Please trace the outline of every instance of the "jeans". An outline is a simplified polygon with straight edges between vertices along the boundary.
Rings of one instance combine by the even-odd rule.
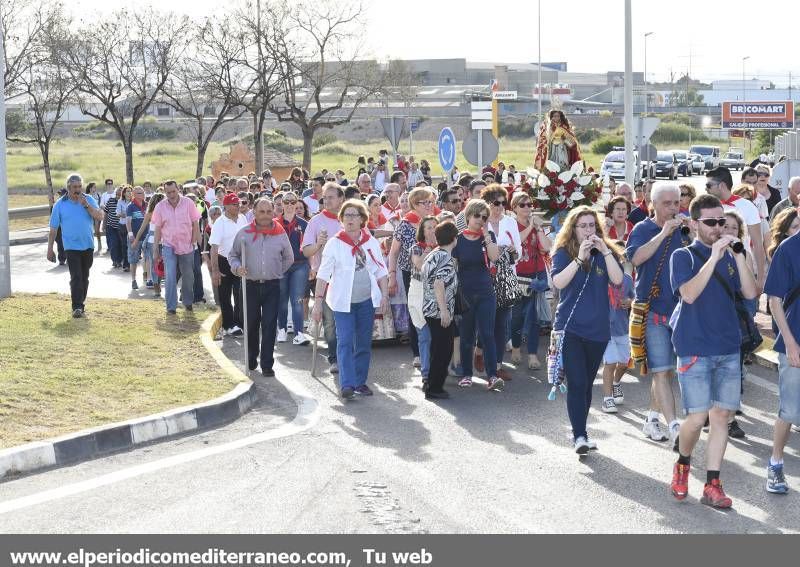
[[[429,332],[431,338],[430,347],[430,370],[428,376],[428,392],[440,393],[444,391],[443,387],[448,374],[448,366],[453,353],[453,342],[455,325],[452,321],[448,327],[442,327],[440,319],[426,318],[427,323],[426,328]]]
[[[119,236],[119,250],[121,262],[124,268],[129,268],[130,266],[128,255],[128,250],[127,229],[124,225],[120,225],[118,232]]]
[[[218,265],[221,276],[219,287],[219,300],[222,317],[222,328],[228,330],[235,326],[242,327],[241,286],[241,279],[232,273],[230,266],[227,260],[224,256],[218,255]]]
[[[199,247],[194,249],[193,272],[194,276],[193,285],[194,302],[196,303],[204,300],[204,290],[202,272],[202,255]]]
[[[329,364],[337,364],[337,332],[336,323],[333,310],[332,310],[324,299],[318,299],[317,301],[323,301],[323,327],[324,337],[327,344],[328,355],[327,358]],[[372,328],[372,323],[369,327]]]
[[[165,290],[166,310],[171,311],[176,310],[178,301],[177,286],[178,275],[179,269],[181,274],[181,291],[184,306],[191,306],[194,281],[193,262],[194,262],[193,253],[183,254],[177,255],[171,246],[162,245],[162,256],[164,261],[165,275]]]
[[[431,350],[431,332],[427,324],[422,328],[417,328],[418,342],[420,361],[420,367],[421,375],[426,378],[428,377],[430,372]],[[412,321],[410,326],[414,326]]]
[[[495,293],[486,294],[465,295],[470,308],[466,313],[462,314],[460,328],[460,346],[461,362],[465,377],[473,375],[473,351],[475,344],[475,335],[476,325],[483,347],[483,355],[487,377],[496,377],[497,365],[497,358],[495,340],[492,336],[495,326],[496,300]]]
[[[339,367],[340,388],[350,387],[354,388],[366,384],[370,363],[372,334],[375,309],[370,298],[362,302],[350,304],[350,312],[333,311],[336,324],[337,342],[337,356]]]
[[[256,365],[256,358],[260,355],[260,364],[262,371],[272,370],[274,362],[273,355],[277,329],[277,315],[280,296],[280,281],[276,279],[261,283],[246,281],[247,304],[248,340],[249,368],[254,369]]]
[[[538,350],[540,329],[539,320],[537,309],[537,293],[532,293],[530,297],[524,297],[512,307],[511,316],[511,339],[513,348],[520,348],[524,338],[527,342],[527,351],[529,355],[536,355]]]
[[[288,309],[288,304],[291,299],[292,306],[292,316],[293,326],[295,334],[303,332],[303,320],[304,322],[302,300],[307,287],[308,278],[310,270],[310,266],[308,262],[301,262],[292,265],[280,281],[281,298],[278,313],[278,328],[283,329],[287,329]]]
[[[562,356],[563,354],[564,368],[568,388],[567,397],[567,406],[569,418],[572,427],[574,440],[582,436],[587,438],[586,423],[592,399],[592,386],[600,365],[607,343],[585,339],[566,331],[564,338]]]
[[[88,289],[90,269],[93,263],[94,248],[84,250],[66,250],[66,260],[70,274],[70,285],[72,309],[84,309]]]
[[[122,264],[122,257],[119,229],[106,226],[105,231],[107,246],[113,265],[117,266]]]
[[[154,283],[159,283],[159,279],[155,273],[155,262],[153,256],[153,250],[154,244],[146,240],[142,243],[143,249],[143,255],[145,260],[150,266],[148,275],[148,279]]]
[[[508,334],[508,330],[511,311],[511,307],[502,307],[496,307],[494,330],[494,336],[497,365],[501,365],[504,357]]]
[[[409,321],[409,336],[410,346],[414,357],[419,357],[420,355],[419,341],[417,328],[413,324],[413,322]],[[410,289],[411,273],[410,271],[401,271],[402,277],[406,292]]]

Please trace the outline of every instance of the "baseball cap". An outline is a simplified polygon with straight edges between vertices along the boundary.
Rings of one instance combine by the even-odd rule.
[[[224,206],[231,205],[238,205],[240,204],[240,200],[238,196],[237,195],[233,193],[228,193],[223,199],[223,204]]]

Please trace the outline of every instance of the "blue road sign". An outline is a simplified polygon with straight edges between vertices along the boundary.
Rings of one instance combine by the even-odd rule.
[[[410,129],[412,133],[417,132],[419,128],[420,123],[419,120],[412,120],[410,124]]]
[[[454,168],[456,156],[456,142],[454,134],[451,128],[445,126],[441,132],[438,141],[438,154],[440,164],[443,170],[449,172]]]

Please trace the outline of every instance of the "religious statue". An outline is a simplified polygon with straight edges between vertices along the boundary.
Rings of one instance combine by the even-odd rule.
[[[548,160],[558,164],[561,171],[570,169],[573,164],[582,159],[579,144],[571,125],[561,110],[554,109],[549,112],[547,119],[543,123],[539,134],[534,165],[536,169],[541,171]]]

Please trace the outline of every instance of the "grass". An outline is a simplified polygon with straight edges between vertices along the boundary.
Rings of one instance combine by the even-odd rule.
[[[0,398],[0,449],[42,439],[207,400],[228,392],[236,382],[218,367],[202,346],[199,335],[203,310],[196,317],[180,315],[165,321],[163,304],[155,302],[91,299],[87,311],[87,318],[75,320],[71,318],[69,297],[54,295],[16,295],[0,301]]]
[[[21,219],[13,219],[9,221],[9,228],[10,232],[20,231],[44,227],[48,226],[49,220],[49,216],[43,216],[33,217]]]

